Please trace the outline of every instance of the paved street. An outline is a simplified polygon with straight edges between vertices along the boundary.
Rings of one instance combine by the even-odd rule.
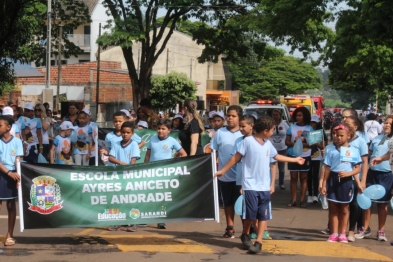
[[[298,207],[289,208],[285,207],[289,199],[288,176],[286,176],[287,190],[277,190],[272,199],[273,207],[273,218],[268,225],[273,240],[264,240],[263,245],[263,252],[257,255],[251,255],[242,249],[240,240],[241,226],[240,219],[236,218],[236,224],[235,228],[237,239],[225,239],[221,237],[225,229],[225,223],[222,208],[221,212],[221,222],[187,223],[168,224],[166,230],[159,230],[153,224],[132,233],[124,231],[116,232],[108,232],[104,228],[52,229],[30,230],[20,233],[18,225],[15,231],[17,245],[6,248],[0,245],[0,261],[119,261],[123,260],[146,261],[207,261],[214,260],[243,261],[252,261],[266,258],[271,261],[331,261],[334,257],[336,261],[393,261],[393,248],[390,244],[393,239],[393,211],[389,208],[386,230],[388,242],[379,242],[374,239],[357,240],[352,244],[326,243],[327,236],[319,233],[327,224],[327,211],[321,209],[320,204],[310,204],[306,209]],[[0,238],[3,242],[7,224],[5,208],[0,211]],[[377,217],[373,215],[371,227],[374,237],[376,233],[377,223]]]

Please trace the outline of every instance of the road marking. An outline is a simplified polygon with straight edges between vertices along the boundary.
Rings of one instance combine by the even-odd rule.
[[[263,242],[263,251],[270,252],[274,254],[285,255],[300,255],[316,257],[335,257],[340,258],[363,259],[367,258],[368,260],[375,261],[393,261],[391,258],[384,256],[361,247],[357,247],[350,244],[336,243],[328,243],[325,241],[307,241],[285,240],[269,240]]]
[[[84,230],[83,230],[76,234],[77,235],[86,235],[95,230],[95,228],[88,228]]]
[[[186,239],[177,239],[175,236],[165,235],[102,235],[96,235],[102,238],[112,245],[116,245],[118,249],[124,252],[144,251],[145,252],[168,252],[191,253],[214,253],[214,250],[204,245],[196,243]]]

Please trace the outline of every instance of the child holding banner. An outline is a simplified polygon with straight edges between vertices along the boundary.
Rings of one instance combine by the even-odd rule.
[[[283,162],[295,162],[300,165],[304,165],[304,159],[300,157],[293,158],[279,155],[269,139],[272,135],[275,128],[273,119],[267,116],[264,116],[257,119],[254,125],[254,129],[256,133],[252,136],[246,137],[241,143],[235,155],[231,157],[224,167],[215,174],[216,177],[221,177],[233,166],[242,159],[242,188],[244,199],[243,205],[244,215],[243,213],[245,234],[249,234],[249,230],[251,225],[254,220],[258,219],[258,235],[256,241],[253,246],[251,240],[248,239],[242,240],[243,246],[248,247],[250,252],[255,253],[259,253],[262,248],[262,238],[267,224],[267,220],[270,220],[270,210],[269,206],[270,200],[270,194],[274,192],[275,186],[275,181],[271,180],[270,175],[270,164],[271,158]]]
[[[171,120],[165,118],[159,120],[157,126],[157,135],[153,136],[148,143],[147,150],[144,162],[151,162],[161,160],[169,159],[173,158],[173,153],[172,155],[173,150],[177,151],[176,156],[185,157],[188,155],[177,140],[169,136],[171,129]],[[166,223],[158,223],[157,226],[160,229],[166,229]]]
[[[121,141],[122,137],[121,128],[124,122],[126,122],[127,118],[125,113],[121,111],[120,111],[113,113],[113,125],[115,129],[115,131],[108,133],[105,138],[105,143],[110,147],[117,142]],[[143,139],[137,135],[138,134],[133,133],[132,140],[136,142],[137,143],[139,148],[141,148],[145,143]],[[103,159],[107,164],[109,166],[113,166],[113,164],[109,162],[107,162],[108,160],[108,153],[109,153],[107,149],[101,148],[100,153],[104,155]]]
[[[329,215],[330,231],[332,232],[327,241],[330,242],[337,242],[348,243],[346,232],[349,216],[349,203],[353,200],[354,190],[353,176],[357,175],[360,171],[360,156],[357,150],[349,144],[350,139],[354,136],[355,132],[354,129],[347,124],[342,123],[333,129],[336,133],[335,146],[337,150],[331,150],[327,151],[324,162],[325,168],[324,179],[321,191],[321,193],[327,195],[329,206]]]
[[[16,172],[16,168],[15,166],[16,160],[23,156],[23,145],[21,140],[14,137],[10,134],[11,127],[13,123],[12,119],[6,116],[0,116],[0,187],[0,210],[2,206],[2,200],[7,200],[8,222],[8,229],[4,246],[11,246],[15,244],[15,239],[13,238],[13,234],[16,218],[16,205],[15,200],[18,196],[17,184],[20,180],[20,176]]]
[[[69,165],[73,165],[72,150],[72,142],[70,137],[73,129],[75,128],[72,123],[73,122],[68,121],[64,121],[60,126],[60,131],[59,135],[56,136],[53,142],[52,147],[50,151],[50,163],[53,164]]]
[[[77,140],[74,146],[74,160],[76,165],[80,165],[87,166],[89,165],[90,157],[92,146],[92,136],[93,132],[91,127],[88,123],[88,114],[84,111],[80,111],[78,114],[78,124],[76,128]]]
[[[224,165],[228,162],[232,155],[236,139],[242,136],[242,135],[239,129],[239,120],[242,113],[242,108],[237,105],[233,105],[228,108],[226,118],[228,126],[218,129],[210,145],[211,149],[216,150],[218,155],[218,168],[222,169]],[[224,207],[227,226],[223,238],[235,238],[234,221],[234,206],[235,202],[240,195],[240,186],[236,186],[236,172],[235,168],[230,168],[218,181],[218,186],[221,193],[221,196]]]

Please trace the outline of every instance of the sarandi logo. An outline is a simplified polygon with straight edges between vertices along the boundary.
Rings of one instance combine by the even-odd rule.
[[[61,194],[59,185],[55,183],[56,179],[52,177],[48,176],[40,176],[33,179],[33,183],[31,187],[30,193],[30,197],[31,203],[27,202],[29,206],[29,210],[39,213],[43,215],[47,215],[59,210],[62,208]]]
[[[129,211],[129,215],[132,219],[136,219],[140,217],[140,213],[139,209],[132,208],[130,212]]]

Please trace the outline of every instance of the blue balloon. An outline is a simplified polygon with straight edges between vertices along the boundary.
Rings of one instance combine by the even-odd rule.
[[[243,195],[240,195],[236,201],[235,204],[234,209],[236,214],[240,216],[243,214]]]
[[[365,210],[370,208],[371,206],[371,199],[366,196],[363,194],[358,194],[357,197],[357,202],[359,206],[360,207]]]
[[[366,188],[363,193],[364,195],[373,200],[376,200],[382,198],[386,193],[386,191],[384,187],[378,184],[377,184]]]

